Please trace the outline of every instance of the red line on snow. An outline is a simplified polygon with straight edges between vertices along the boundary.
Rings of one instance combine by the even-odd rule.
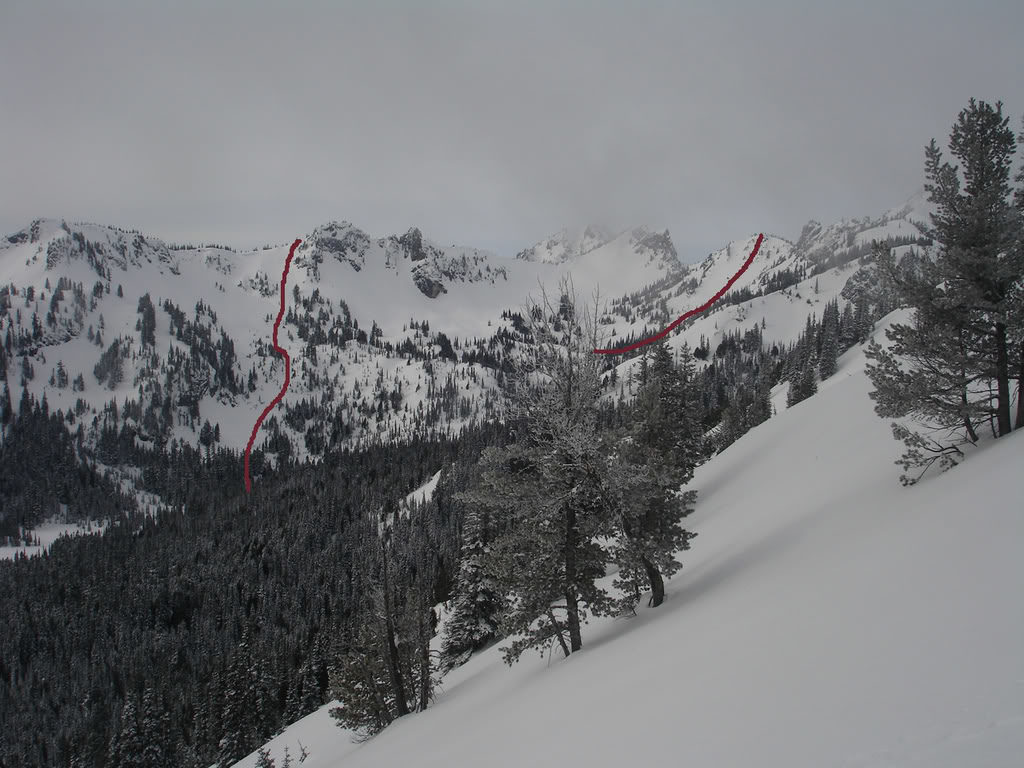
[[[290,357],[287,351],[278,344],[279,327],[284,315],[285,305],[285,291],[288,272],[296,249],[302,241],[297,238],[292,244],[285,262],[280,283],[280,308],[273,327],[273,347],[285,360],[285,379],[282,388],[272,401],[264,409],[255,423],[245,450],[244,461],[244,476],[246,492],[251,492],[250,462],[251,450],[259,430],[266,416],[280,403],[288,388],[290,381]],[[690,317],[704,312],[720,299],[751,264],[758,253],[764,237],[763,232],[758,237],[753,249],[743,265],[713,297],[704,304],[683,314],[663,330],[655,335],[622,348],[592,350],[597,354],[623,354],[662,339],[681,323]]]
[[[740,268],[716,294],[708,301],[702,305],[683,314],[660,332],[648,338],[641,340],[622,348],[593,349],[594,354],[604,354],[609,355],[626,353],[657,341],[665,337],[682,322],[690,317],[704,312],[723,296],[735,282],[748,268],[758,253],[764,237],[762,232],[758,237],[752,251]]]
[[[296,239],[292,244],[285,262],[280,283],[280,308],[273,327],[272,343],[275,350],[285,359],[285,377],[283,385],[280,391],[270,403],[263,410],[255,424],[245,450],[244,461],[244,477],[246,492],[251,493],[250,462],[250,453],[259,430],[266,416],[280,403],[288,388],[290,381],[290,357],[287,351],[278,344],[278,333],[285,309],[285,289],[288,272],[296,249],[301,243],[301,239]]]

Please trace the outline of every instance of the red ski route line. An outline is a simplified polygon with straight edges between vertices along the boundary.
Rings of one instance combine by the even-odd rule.
[[[278,342],[278,333],[285,309],[285,289],[288,272],[296,249],[301,243],[301,239],[296,239],[292,244],[285,262],[280,283],[280,308],[273,327],[272,343],[275,350],[285,359],[285,377],[283,385],[280,391],[261,413],[254,426],[245,450],[244,461],[244,477],[246,492],[251,493],[250,462],[250,453],[259,430],[266,416],[280,403],[288,388],[290,381],[290,357],[288,353]]]
[[[609,355],[626,353],[655,342],[665,337],[681,323],[690,317],[704,312],[723,296],[735,282],[748,268],[758,253],[764,237],[763,232],[758,236],[752,251],[740,268],[712,298],[702,305],[683,314],[660,332],[650,337],[621,348],[594,349],[593,353]]]

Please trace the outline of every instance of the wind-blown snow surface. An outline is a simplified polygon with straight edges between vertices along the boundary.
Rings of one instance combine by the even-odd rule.
[[[1020,553],[1024,524],[1017,487],[1024,442],[1017,434],[986,446],[953,471],[903,489],[892,461],[899,452],[886,423],[873,415],[860,347],[842,357],[839,370],[815,396],[756,428],[697,471],[698,507],[687,523],[699,534],[680,574],[669,582],[667,604],[629,619],[595,621],[585,628],[583,651],[565,660],[529,656],[509,670],[491,648],[445,678],[433,708],[403,719],[361,746],[334,725],[325,707],[286,730],[271,746],[278,762],[285,744],[295,757],[299,740],[311,753],[303,768],[384,768],[415,763],[420,768],[463,766],[615,766],[632,765],[745,766],[1017,766],[1024,749],[1024,614]],[[238,764],[252,768],[254,755]]]

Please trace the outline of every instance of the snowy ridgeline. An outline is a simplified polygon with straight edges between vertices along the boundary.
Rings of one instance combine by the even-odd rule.
[[[694,483],[701,496],[687,526],[699,532],[681,573],[668,583],[667,603],[626,620],[599,619],[585,627],[584,650],[566,660],[529,655],[509,670],[496,647],[483,652],[444,678],[431,709],[399,720],[371,741],[358,745],[334,723],[326,706],[289,727],[267,747],[279,767],[287,746],[294,766],[303,748],[309,753],[302,768],[537,766],[693,765],[698,766],[1015,766],[1024,750],[1024,623],[1019,552],[1024,530],[1016,481],[1024,450],[1019,434],[980,448],[960,467],[910,488],[900,487],[893,461],[900,451],[885,422],[873,415],[860,346],[842,356],[837,374],[822,384],[819,394],[759,426],[698,470]],[[255,767],[255,753],[236,765]]]
[[[457,429],[469,420],[493,417],[498,384],[493,370],[503,363],[516,327],[511,316],[542,283],[552,290],[567,273],[584,302],[597,290],[608,304],[601,328],[611,345],[647,335],[715,293],[747,258],[755,237],[742,237],[694,264],[682,266],[669,235],[640,228],[613,234],[591,226],[581,233],[562,232],[510,259],[472,248],[436,245],[414,229],[402,235],[374,239],[349,223],[331,223],[304,236],[289,275],[281,340],[292,356],[293,378],[280,412],[263,425],[264,438],[278,430],[290,440],[293,457],[320,456],[332,441],[410,434],[428,427]],[[243,448],[260,408],[281,389],[282,364],[268,349],[286,245],[242,254],[220,247],[171,247],[156,239],[107,227],[40,220],[0,241],[0,340],[11,339],[6,361],[12,406],[20,409],[22,389],[54,410],[75,411],[90,444],[103,438],[93,419],[113,430],[127,424],[143,443],[174,438],[196,445]],[[808,225],[797,244],[767,234],[758,259],[731,289],[736,303],[762,292],[770,300],[747,303],[693,324],[675,340],[695,348],[703,337],[715,346],[728,331],[741,331],[767,317],[766,341],[793,343],[817,297],[797,284],[804,274],[821,275],[821,299],[840,292],[872,238],[901,240],[921,235],[912,205],[877,218]],[[840,275],[826,272],[832,266],[850,267]],[[136,402],[139,413],[123,407],[126,400]],[[792,304],[794,311],[774,311],[783,303]],[[334,420],[345,429],[324,430]]]

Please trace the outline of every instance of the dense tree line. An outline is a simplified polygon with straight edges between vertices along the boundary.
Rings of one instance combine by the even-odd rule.
[[[473,460],[488,435],[481,433],[458,442],[412,442],[332,455],[329,461],[263,475],[250,498],[240,495],[240,457],[221,450],[206,459],[187,446],[166,455],[165,468],[149,467],[146,484],[163,492],[170,505],[154,516],[131,510],[102,535],[58,540],[45,556],[0,562],[0,692],[1,764],[30,766],[227,765],[257,747],[280,728],[323,703],[331,692],[332,669],[375,638],[382,574],[388,573],[390,612],[399,622],[417,621],[419,659],[408,660],[404,630],[397,634],[409,710],[427,702],[435,661],[421,654],[434,630],[429,607],[442,600],[457,568],[458,523],[444,493],[426,505],[404,505],[404,496],[447,463]],[[138,744],[161,745],[151,759],[139,757]]]
[[[24,390],[19,404],[20,418],[14,418],[6,385],[0,393],[0,420],[6,424],[0,446],[0,540],[17,541],[21,529],[34,527],[50,518],[66,522],[119,518],[124,511],[134,507],[134,497],[124,493],[94,462],[83,460],[81,430],[74,414],[50,410],[45,398],[39,403]]]

